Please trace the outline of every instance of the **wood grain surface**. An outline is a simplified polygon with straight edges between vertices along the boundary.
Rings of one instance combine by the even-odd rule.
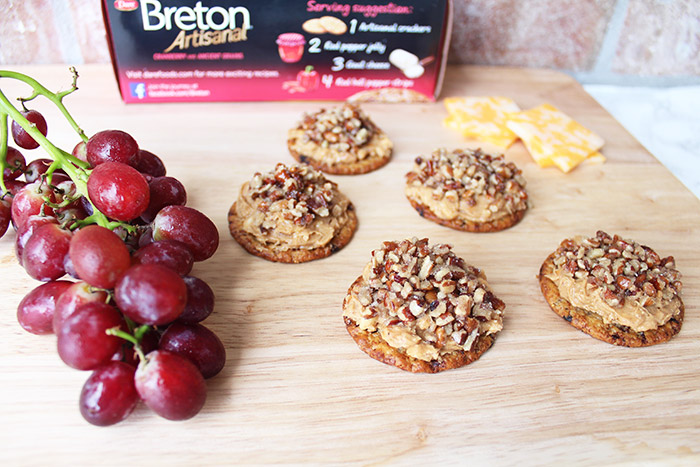
[[[67,368],[56,354],[54,336],[30,336],[16,323],[16,304],[36,285],[15,262],[12,230],[0,240],[0,465],[30,464],[125,465],[265,463],[450,464],[523,464],[700,463],[700,202],[570,77],[550,71],[502,68],[450,67],[443,95],[501,95],[511,97],[524,109],[548,101],[606,139],[607,164],[583,166],[566,175],[555,169],[538,169],[520,142],[505,154],[523,169],[533,206],[523,220],[512,229],[490,235],[459,232],[420,219],[403,196],[404,177],[415,157],[439,147],[478,147],[440,124],[446,113],[441,103],[413,105],[365,105],[365,109],[395,142],[395,157],[386,167],[366,175],[331,177],[356,205],[360,227],[349,245],[329,258],[304,264],[274,264],[247,254],[228,234],[226,214],[242,183],[255,173],[292,160],[286,149],[286,132],[304,112],[328,104],[310,102],[125,105],[120,102],[111,67],[83,66],[78,91],[65,102],[88,134],[107,128],[124,129],[165,161],[169,172],[188,187],[189,205],[205,212],[216,224],[222,237],[219,250],[211,260],[196,264],[192,273],[210,283],[217,297],[215,312],[205,323],[221,337],[229,358],[221,374],[208,382],[209,395],[203,411],[191,421],[177,423],[160,419],[141,404],[128,420],[111,428],[92,427],[81,418],[76,402],[87,374]],[[453,244],[456,253],[485,271],[496,294],[506,302],[504,329],[480,360],[462,369],[427,375],[406,373],[368,358],[346,333],[340,307],[346,291],[380,242],[412,236]],[[550,311],[535,280],[540,264],[565,236],[593,233],[600,228],[650,245],[661,255],[674,255],[684,278],[685,323],[679,335],[666,344],[636,349],[612,346],[581,333]],[[78,140],[45,101],[36,105],[49,120],[49,137],[68,151]],[[71,82],[66,66],[21,67],[51,89],[66,88]],[[0,81],[3,92],[16,96],[16,85]]]

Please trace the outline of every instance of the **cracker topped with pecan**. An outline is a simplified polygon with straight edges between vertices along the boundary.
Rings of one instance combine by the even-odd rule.
[[[351,285],[343,304],[344,320],[348,331],[362,350],[375,359],[408,371],[433,373],[466,365],[478,359],[492,344],[496,335],[502,328],[502,316],[505,305],[492,292],[482,271],[470,265],[451,251],[451,246],[444,244],[429,246],[428,239],[413,239],[396,242],[384,242],[380,249],[372,251],[372,257],[359,278]]]
[[[289,130],[288,137],[288,147],[293,157],[327,173],[347,175],[362,174],[379,168],[389,162],[394,145],[384,132],[356,105],[344,104],[337,107],[306,114],[296,128]]]
[[[357,225],[357,218],[352,204],[347,197],[338,190],[337,184],[326,179],[323,174],[305,164],[287,166],[280,163],[271,172],[254,174],[251,180],[243,184],[238,198],[229,211],[229,227],[232,235],[248,252],[272,261],[298,263],[326,257],[346,245],[352,237]]]
[[[577,328],[594,337],[613,344],[634,347],[647,346],[667,341],[681,330],[684,314],[684,305],[680,295],[682,287],[681,278],[673,257],[661,258],[652,248],[599,230],[592,238],[577,237],[564,240],[556,251],[549,256],[542,266],[539,275],[540,286],[547,301],[553,310]]]
[[[513,162],[507,162],[502,155],[494,156],[484,153],[480,150],[455,150],[437,149],[429,157],[416,157],[413,170],[406,175],[405,195],[420,215],[434,222],[459,230],[474,232],[489,232],[502,230],[512,226],[521,220],[528,208],[528,197],[525,187],[526,183],[519,168]]]

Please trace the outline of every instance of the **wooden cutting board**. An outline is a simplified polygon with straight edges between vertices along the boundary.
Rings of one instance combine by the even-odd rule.
[[[501,95],[511,97],[523,108],[549,102],[605,138],[606,164],[582,166],[566,176],[556,169],[539,169],[519,142],[505,154],[523,169],[533,206],[519,226],[496,234],[460,233],[420,219],[402,195],[403,178],[416,156],[440,147],[476,146],[441,125],[445,112],[441,103],[421,105],[367,105],[365,109],[395,141],[395,156],[388,166],[368,175],[332,177],[355,204],[361,225],[349,246],[327,259],[299,265],[274,264],[246,254],[228,234],[226,214],[242,183],[256,171],[270,170],[278,161],[293,162],[286,149],[286,132],[306,110],[318,109],[320,102],[122,105],[109,66],[85,66],[80,68],[80,90],[65,101],[88,134],[110,127],[130,131],[143,147],[161,155],[171,175],[180,179],[188,189],[189,205],[205,212],[218,226],[222,241],[214,258],[196,265],[192,274],[207,280],[217,295],[215,313],[204,323],[222,337],[229,361],[221,374],[208,382],[209,393],[205,409],[191,421],[176,423],[160,419],[141,405],[127,421],[110,428],[96,428],[83,421],[76,405],[86,374],[68,368],[57,358],[54,336],[35,336],[22,331],[15,318],[17,303],[36,285],[15,262],[12,231],[0,239],[0,402],[0,464],[185,464],[299,462],[381,464],[463,464],[668,462],[698,464],[700,455],[700,202],[572,79],[557,72],[506,68],[452,67],[448,71],[443,95]],[[372,360],[360,351],[344,329],[340,306],[346,291],[380,242],[414,236],[453,244],[455,252],[485,271],[495,292],[507,305],[504,326],[494,345],[479,361],[466,367],[433,375],[410,374]],[[641,349],[620,348],[596,340],[574,329],[548,309],[535,278],[541,262],[566,236],[595,233],[599,228],[637,240],[673,257],[684,276],[685,323],[680,334],[668,343]],[[63,66],[21,67],[52,89],[69,86],[69,74]],[[44,101],[36,106],[49,115],[49,136],[69,150],[78,140]]]

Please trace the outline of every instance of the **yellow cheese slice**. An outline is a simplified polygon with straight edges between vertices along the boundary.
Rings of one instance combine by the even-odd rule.
[[[490,143],[503,148],[509,147],[518,137],[506,127],[506,122],[510,113],[521,111],[516,103],[511,99],[503,97],[494,96],[492,97],[452,97],[444,99],[444,103],[449,115],[444,122],[445,126],[458,131],[468,138]]]
[[[455,115],[451,114],[445,118],[443,122],[445,126],[451,129],[458,130],[460,129],[459,125],[460,121],[459,120]]]
[[[506,124],[523,142],[538,165],[545,167],[554,165],[567,173],[591,156],[593,160],[601,162],[606,159],[597,151],[605,144],[603,139],[551,105],[544,104],[529,110],[511,114]]]

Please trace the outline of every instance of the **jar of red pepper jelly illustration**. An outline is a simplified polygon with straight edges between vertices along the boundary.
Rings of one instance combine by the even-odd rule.
[[[294,63],[300,61],[303,54],[306,41],[302,35],[298,33],[284,33],[279,35],[276,41],[278,45],[279,54],[282,60],[287,63]]]

